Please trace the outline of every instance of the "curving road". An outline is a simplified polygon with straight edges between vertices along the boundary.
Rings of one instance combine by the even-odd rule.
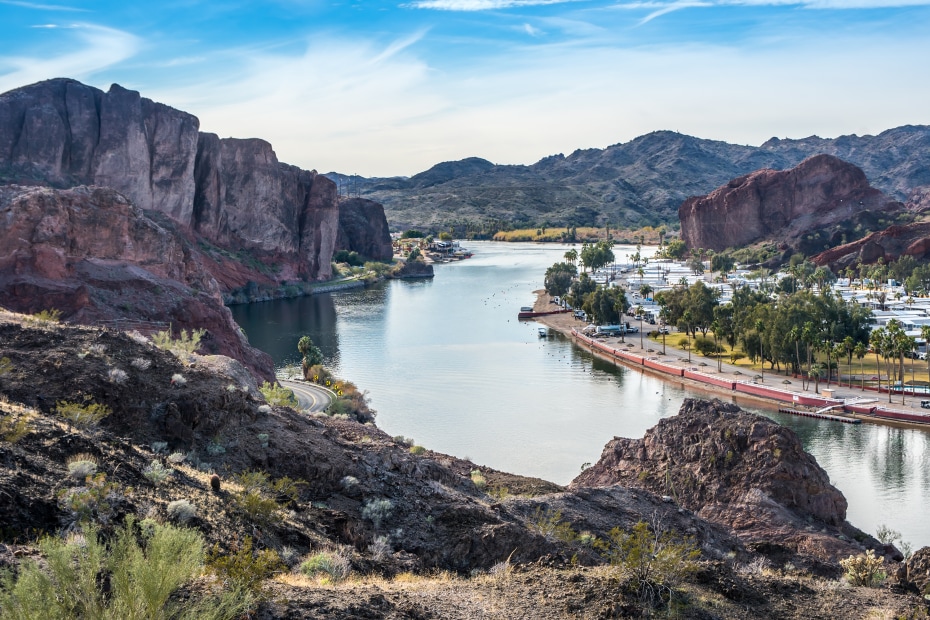
[[[307,412],[318,412],[326,410],[333,401],[335,396],[333,392],[321,386],[307,382],[279,379],[279,383],[293,391],[298,400],[298,409]]]

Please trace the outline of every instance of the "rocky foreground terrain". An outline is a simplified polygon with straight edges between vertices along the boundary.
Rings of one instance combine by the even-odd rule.
[[[174,596],[186,600],[202,589],[233,583],[214,558],[240,554],[246,539],[279,560],[258,587],[253,618],[600,618],[669,615],[686,618],[804,618],[925,617],[927,603],[919,594],[927,574],[923,564],[878,588],[851,587],[842,580],[838,559],[873,549],[884,559],[886,572],[898,574],[900,554],[845,522],[845,501],[790,430],[721,402],[686,401],[679,416],[661,422],[642,440],[613,440],[600,460],[565,489],[547,482],[496,471],[387,436],[373,424],[301,414],[285,406],[268,406],[245,367],[226,357],[167,353],[137,334],[63,325],[5,312],[0,315],[0,487],[0,566],[15,568],[36,553],[38,535],[61,536],[95,522],[105,538],[130,515],[151,523],[178,522],[178,499],[194,506],[185,523],[203,536],[214,557],[204,575]],[[695,551],[692,565],[659,601],[643,597],[616,548],[605,543],[646,524]],[[269,481],[298,480],[297,487],[263,495],[263,511],[245,501],[244,471],[259,472]],[[304,560],[323,551],[342,559],[345,579],[312,578],[299,570]],[[100,422],[80,421],[65,415],[70,408],[107,407]],[[98,478],[83,479],[73,471],[74,460],[94,461]],[[166,469],[170,475],[157,480],[152,469]]]

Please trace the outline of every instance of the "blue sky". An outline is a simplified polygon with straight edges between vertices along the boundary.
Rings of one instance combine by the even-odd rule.
[[[106,90],[114,82],[200,117],[202,130],[225,136],[264,138],[273,144],[280,160],[303,167],[369,176],[412,175],[442,161],[478,156],[500,163],[532,163],[548,155],[624,142],[654,130],[674,130],[705,138],[757,145],[769,138],[875,133],[903,124],[930,124],[930,0],[415,0],[356,2],[301,0],[207,2],[187,0],[97,2],[0,0],[0,92],[52,77],[71,77]]]

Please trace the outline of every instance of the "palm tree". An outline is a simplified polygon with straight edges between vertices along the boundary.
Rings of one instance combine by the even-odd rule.
[[[860,368],[861,388],[864,392],[864,358],[867,353],[867,348],[865,344],[861,342],[857,342],[853,350],[853,354],[859,359],[860,363]]]
[[[764,327],[764,323],[761,319],[756,321],[755,326],[757,332],[759,337],[760,359],[760,366],[761,370],[760,377],[761,382],[764,382],[764,365],[763,342]]]
[[[634,311],[635,315],[639,316],[640,322],[640,331],[641,349],[643,349],[643,317],[645,310],[642,305],[637,305]]]
[[[574,265],[578,258],[578,253],[576,249],[573,248],[564,253],[564,257],[568,262]]]
[[[649,299],[649,295],[655,291],[649,284],[642,284],[640,288],[640,293],[645,299]]]
[[[925,356],[927,361],[928,367],[928,386],[930,386],[930,325],[921,325],[921,335],[925,342]]]
[[[851,362],[852,358],[853,350],[856,344],[854,339],[850,336],[846,336],[842,342],[842,349],[844,350],[847,357],[848,367],[848,371],[850,376],[849,383],[849,387],[852,387],[851,380]]]
[[[876,367],[878,386],[877,386],[879,395],[880,394],[881,386],[881,364],[880,355],[882,355],[885,349],[885,343],[886,333],[884,327],[878,327],[871,332],[870,337],[870,341],[871,347],[875,354],[877,369]],[[890,401],[890,390],[889,388],[889,403]]]

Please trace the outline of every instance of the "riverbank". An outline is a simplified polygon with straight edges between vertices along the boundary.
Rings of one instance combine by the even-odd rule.
[[[925,431],[930,430],[930,417],[917,406],[907,404],[887,405],[882,403],[880,394],[858,393],[853,389],[840,386],[823,389],[827,394],[820,394],[798,387],[795,383],[781,375],[770,373],[766,378],[776,385],[767,385],[763,375],[750,376],[734,365],[714,361],[713,365],[685,351],[667,346],[658,351],[659,344],[642,334],[635,334],[622,338],[592,339],[578,333],[585,324],[570,314],[540,315],[536,321],[573,339],[578,344],[598,356],[679,384],[739,403],[744,400],[776,410],[788,408],[809,413],[819,411],[858,420],[902,428],[912,428]],[[546,312],[553,307],[551,297],[542,290],[538,290],[533,312]]]

